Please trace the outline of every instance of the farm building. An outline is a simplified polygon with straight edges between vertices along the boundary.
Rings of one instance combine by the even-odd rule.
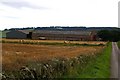
[[[96,40],[96,33],[95,32],[85,31],[66,31],[62,30],[64,31],[60,30],[62,31],[58,30],[35,30],[32,34],[32,39],[36,39],[49,40],[72,40],[70,41],[74,40],[79,41],[83,41]]]
[[[2,38],[6,38],[6,34],[10,31],[2,31]]]
[[[6,33],[6,38],[11,39],[24,39],[31,38],[31,32],[27,30],[12,30]]]

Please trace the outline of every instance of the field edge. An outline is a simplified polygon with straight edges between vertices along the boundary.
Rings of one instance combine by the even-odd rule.
[[[79,75],[79,73],[77,73],[75,72],[80,72],[80,70],[78,68],[73,71],[73,73],[76,73],[77,74],[73,77],[82,78],[110,78],[110,61],[112,49],[112,44],[110,43],[112,42],[108,43],[107,47],[102,51],[101,55],[99,55],[91,60],[87,65],[85,68],[84,66],[84,68]],[[69,76],[72,77],[74,76]],[[78,66],[80,66],[79,64]]]

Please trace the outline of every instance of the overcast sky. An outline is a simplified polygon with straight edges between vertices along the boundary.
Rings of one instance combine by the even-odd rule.
[[[117,27],[118,25],[118,1],[120,0],[0,0],[0,30],[7,28],[24,27],[32,27],[43,26],[41,27],[48,26],[78,26],[97,27]]]

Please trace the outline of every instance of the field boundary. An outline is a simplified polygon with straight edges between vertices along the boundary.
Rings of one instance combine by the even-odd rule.
[[[99,78],[106,78],[104,79],[110,78],[110,64],[111,66],[110,61],[112,49],[112,46],[110,42],[107,47],[102,51],[100,55],[98,55],[95,57],[90,60],[92,61],[88,61],[90,62],[85,66],[83,70],[80,70],[79,67],[81,65],[76,65],[79,66],[75,68],[77,69],[74,69],[71,75],[72,76],[68,76],[70,77],[85,78],[92,78],[90,79]],[[74,75],[75,74],[77,75]]]
[[[112,45],[110,42],[108,45],[104,50],[100,56],[99,56],[94,60],[90,62],[88,66],[87,66],[85,71],[83,71],[83,75],[79,76],[82,77],[86,77],[99,78],[110,78],[110,64],[111,66],[110,62],[112,50]],[[88,73],[86,73],[87,70]]]

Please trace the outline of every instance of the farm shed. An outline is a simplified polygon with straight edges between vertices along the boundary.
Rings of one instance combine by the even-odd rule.
[[[24,39],[31,38],[31,32],[27,30],[11,30],[10,32],[6,33],[6,38],[11,39]]]
[[[10,31],[2,31],[2,38],[6,38],[6,34]]]
[[[32,34],[32,39],[42,39],[46,40],[44,39],[49,40],[72,40],[70,41],[74,40],[79,41],[84,41],[95,40],[95,33],[88,31],[67,31],[53,30],[35,30]]]

